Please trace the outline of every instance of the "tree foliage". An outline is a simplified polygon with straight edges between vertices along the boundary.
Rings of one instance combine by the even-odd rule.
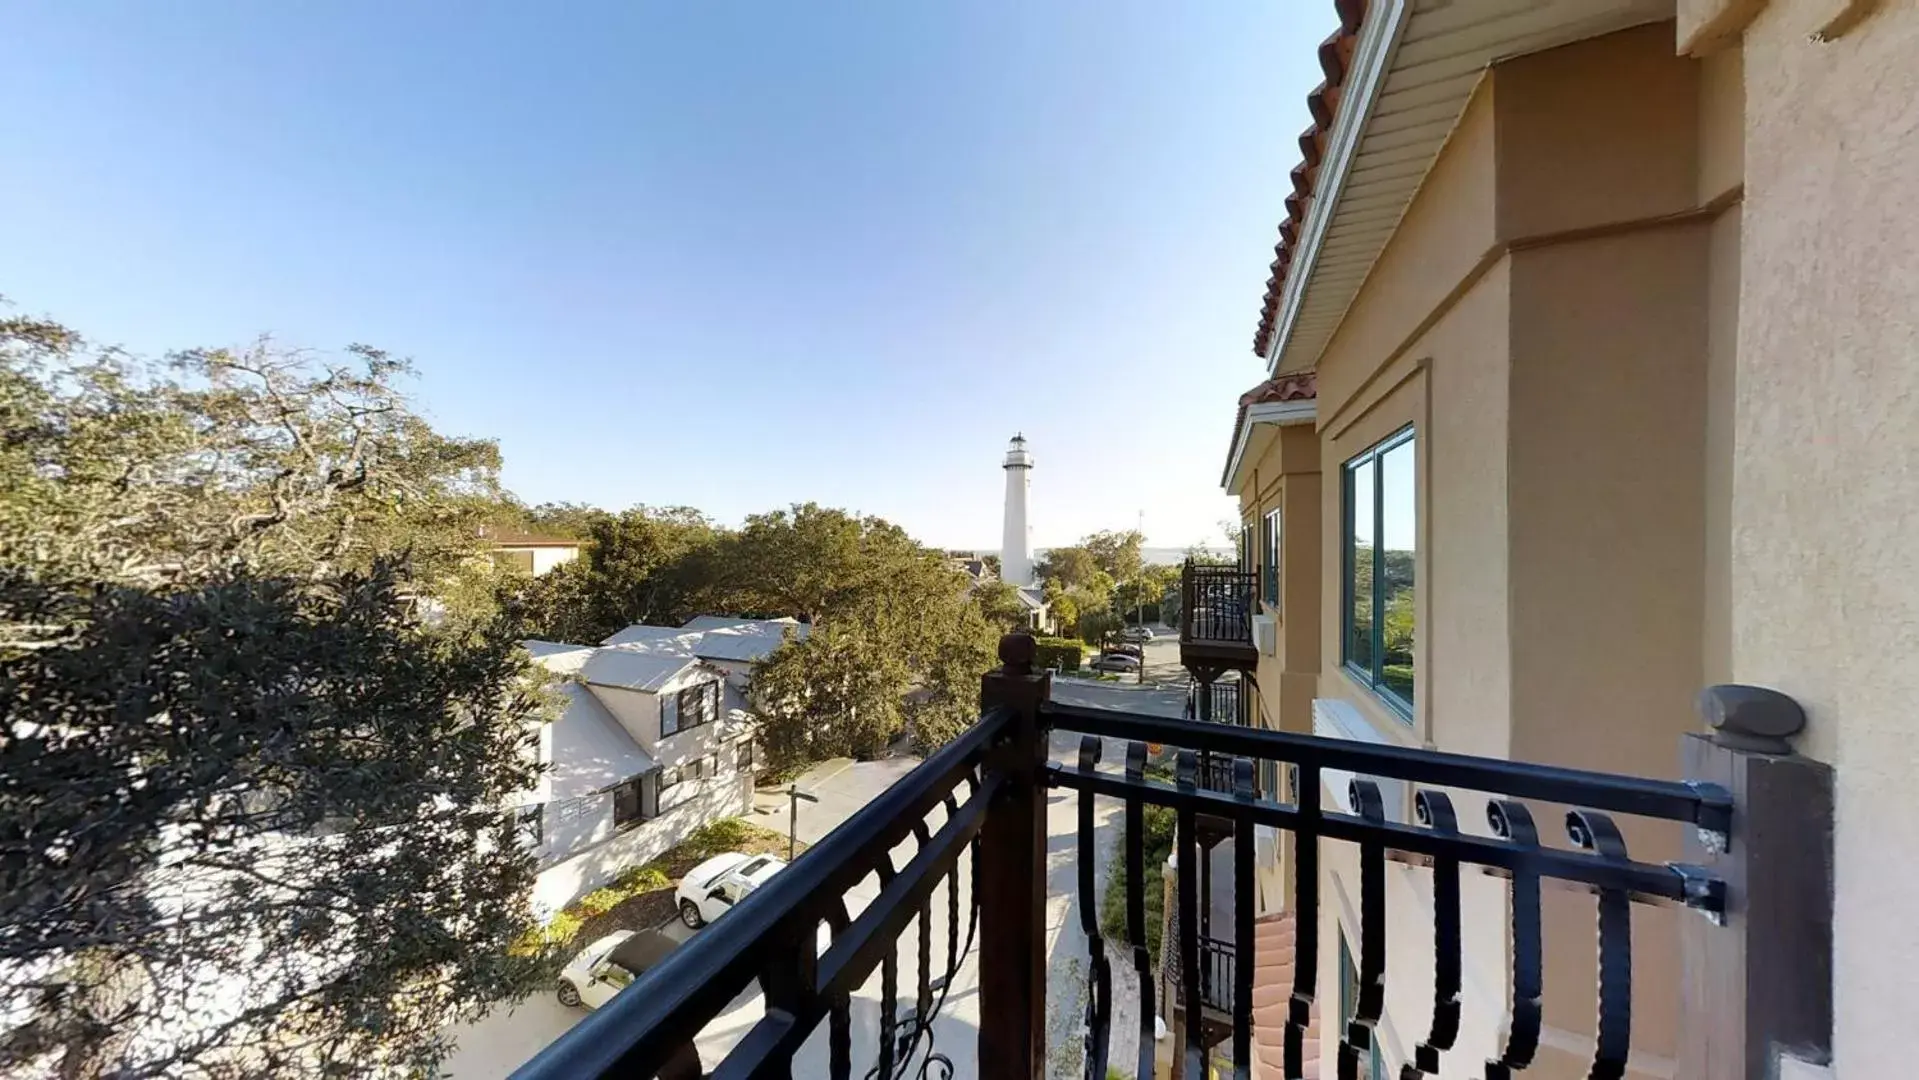
[[[477,534],[500,504],[498,449],[492,442],[440,435],[413,413],[395,383],[409,371],[405,363],[369,346],[351,346],[343,357],[321,358],[259,342],[244,350],[189,350],[161,365],[142,362],[111,349],[90,349],[76,333],[51,322],[11,317],[0,324],[0,556],[76,578],[156,586],[246,564],[257,572],[314,578],[367,567],[385,553],[405,554],[410,576],[445,597],[467,600],[490,596],[493,576]]]
[[[1082,539],[1081,545],[1100,569],[1116,582],[1131,581],[1138,577],[1143,567],[1143,534],[1135,530],[1097,532]]]
[[[1012,585],[996,580],[981,581],[972,588],[972,598],[982,617],[990,624],[1003,633],[1022,629],[1028,625],[1027,608],[1018,595],[1018,590]]]
[[[523,596],[529,624],[535,636],[556,641],[596,643],[634,622],[676,626],[715,605],[724,603],[726,590],[716,581],[722,532],[700,512],[686,507],[656,508],[641,506],[616,514],[603,513],[584,519],[586,545],[581,556],[526,584]]]
[[[445,1052],[443,1026],[538,986],[549,958],[508,948],[535,925],[527,903],[535,864],[517,841],[504,804],[538,779],[530,744],[545,705],[526,679],[515,616],[494,609],[473,523],[497,512],[494,446],[440,435],[414,414],[393,384],[404,365],[360,346],[333,363],[272,348],[182,353],[165,369],[86,344],[56,323],[0,320],[0,931],[0,1074],[155,1076],[411,1075],[430,1072]],[[458,595],[469,584],[475,601],[429,627],[419,617],[422,599]]]
[[[798,616],[814,624],[811,636],[784,645],[754,671],[753,694],[768,758],[775,767],[835,755],[871,757],[909,726],[921,750],[943,744],[977,718],[978,679],[993,663],[997,632],[967,593],[966,580],[937,552],[920,546],[891,523],[807,504],[751,518],[730,545],[738,556],[735,601],[769,614]]]

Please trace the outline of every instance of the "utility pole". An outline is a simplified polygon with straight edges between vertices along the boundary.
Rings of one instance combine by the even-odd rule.
[[[795,782],[789,785],[789,854],[788,863],[792,862],[796,856],[796,834],[797,808],[798,802],[802,800],[813,803],[818,803],[817,797],[799,790]]]

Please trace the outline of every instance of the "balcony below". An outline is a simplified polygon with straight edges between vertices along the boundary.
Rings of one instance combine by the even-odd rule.
[[[1189,562],[1182,568],[1180,627],[1181,662],[1204,681],[1210,681],[1206,674],[1230,670],[1249,670],[1258,662],[1253,629],[1259,575],[1255,571]]]

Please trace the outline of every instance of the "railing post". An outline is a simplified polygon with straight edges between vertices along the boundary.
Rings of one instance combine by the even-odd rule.
[[[1048,746],[1038,710],[1050,695],[1051,673],[1034,671],[1035,639],[1026,633],[1007,634],[998,645],[1002,667],[982,677],[981,711],[1007,707],[1015,713],[1008,740],[987,764],[1005,778],[979,836],[978,890],[981,912],[979,1076],[1015,1080],[1036,1080],[1045,1062],[1046,1005],[1044,920],[1046,823],[1043,768]]]
[[[1713,733],[1684,737],[1685,774],[1690,781],[1716,785],[1732,795],[1734,809],[1728,835],[1701,829],[1687,841],[1686,862],[1703,865],[1725,882],[1725,915],[1717,922],[1690,913],[1682,922],[1683,1005],[1679,1075],[1700,1080],[1766,1080],[1777,1075],[1781,1054],[1816,1064],[1830,1061],[1833,780],[1831,767],[1796,754],[1788,739],[1803,729],[1805,713],[1791,697],[1759,687],[1724,685],[1703,690],[1697,702]]]

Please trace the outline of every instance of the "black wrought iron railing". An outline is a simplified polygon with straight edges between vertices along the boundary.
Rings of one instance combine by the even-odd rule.
[[[1233,724],[1247,724],[1251,722],[1251,696],[1243,692],[1244,684],[1240,677],[1235,675],[1217,679],[1209,683],[1194,680],[1189,683],[1185,712],[1186,719]]]
[[[930,1078],[955,1075],[934,1023],[975,941],[980,911],[978,836],[1009,772],[982,769],[990,750],[1003,745],[1016,717],[1005,709],[988,712],[974,727],[916,767],[707,930],[702,932],[529,1062],[515,1075],[540,1078],[627,1077],[697,1078],[703,1075],[697,1041],[702,1029],[754,983],[764,1000],[764,1016],[743,1033],[710,1076],[785,1075],[796,1053],[822,1022],[828,1027],[820,1073],[842,1078],[853,1075],[852,994],[879,968],[883,992],[874,1048],[860,1048],[860,1076],[903,1077],[909,1061]],[[903,1007],[899,999],[903,940],[909,938],[912,997]],[[878,891],[861,903],[855,888]]]
[[[1541,1040],[1543,977],[1542,886],[1557,881],[1596,895],[1597,986],[1591,1077],[1621,1077],[1632,1044],[1632,904],[1673,904],[1703,912],[1696,925],[1726,922],[1728,879],[1714,868],[1635,860],[1610,814],[1670,822],[1709,863],[1726,857],[1735,819],[1779,820],[1776,809],[1732,794],[1758,791],[1741,767],[1722,770],[1727,783],[1664,781],[1051,703],[1049,675],[1033,672],[1033,641],[1021,634],[1001,643],[1003,667],[983,680],[984,719],[910,772],[780,874],[520,1070],[522,1080],[613,1076],[1035,1078],[1046,1068],[1048,999],[1069,1000],[1076,987],[1048,983],[1045,917],[1049,847],[1047,789],[1075,792],[1075,888],[1087,953],[1082,1019],[1084,1076],[1103,1080],[1114,1052],[1136,1056],[1137,1076],[1153,1076],[1156,1016],[1175,1021],[1186,1075],[1200,1077],[1217,1044],[1228,1042],[1237,1076],[1252,1062],[1255,968],[1255,825],[1291,833],[1292,979],[1280,1036],[1285,1077],[1304,1075],[1306,1034],[1322,1007],[1319,957],[1320,847],[1349,844],[1358,851],[1358,987],[1350,1017],[1322,1017],[1337,1033],[1337,1076],[1352,1077],[1372,1052],[1389,966],[1385,863],[1420,865],[1432,901],[1431,955],[1412,965],[1435,977],[1429,1016],[1396,1016],[1397,1030],[1428,1032],[1402,1064],[1401,1080],[1437,1073],[1461,1033],[1461,878],[1481,870],[1504,880],[1510,904],[1510,983],[1500,1056],[1466,1070],[1504,1079],[1532,1062]],[[1175,908],[1165,949],[1174,955],[1178,1001],[1157,1003],[1149,950],[1147,890],[1161,888],[1158,866],[1147,863],[1147,807],[1174,811]],[[1104,799],[1119,799],[1117,861],[1128,885],[1117,941],[1101,924]],[[1231,822],[1229,896],[1202,897],[1198,817]],[[1114,963],[1130,964],[1138,987],[1137,1032],[1113,1031]],[[1749,1013],[1714,1004],[1697,1037],[1712,1044],[1743,1045]],[[1297,771],[1288,802],[1255,788],[1256,763],[1272,761]],[[1565,807],[1566,847],[1550,844],[1526,800]],[[1148,775],[1148,744],[1177,748],[1173,780]],[[1202,782],[1201,757],[1230,763],[1230,788]],[[1047,761],[1048,749],[1065,732],[1080,736],[1071,762]],[[959,987],[975,1021],[951,1016],[946,997]],[[1461,805],[1485,814],[1484,830],[1462,821]],[[757,983],[760,1013],[737,1003]],[[1701,1077],[1744,1076],[1719,1063]],[[1705,938],[1707,954],[1733,939]]]
[[[1213,642],[1252,645],[1251,621],[1258,582],[1257,572],[1225,566],[1214,566],[1189,562],[1182,569],[1181,641]]]
[[[1234,943],[1202,935],[1198,940],[1199,970],[1199,996],[1203,1007],[1220,1011],[1230,1011],[1233,1005],[1237,948]]]

